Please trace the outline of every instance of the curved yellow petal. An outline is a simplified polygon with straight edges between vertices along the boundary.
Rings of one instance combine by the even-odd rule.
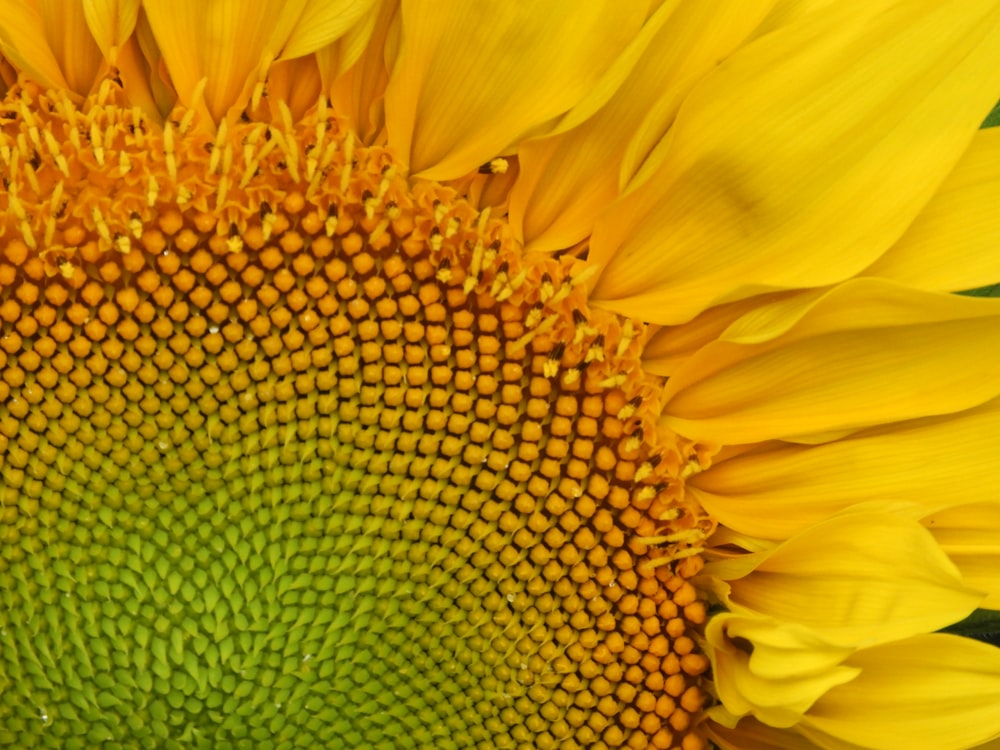
[[[939,546],[957,566],[966,584],[971,587],[987,592],[987,597],[980,606],[989,609],[1000,609],[1000,504],[994,496],[988,501],[961,504],[926,516],[921,521],[933,535]],[[960,470],[954,474],[963,478],[962,484],[972,488],[978,480],[987,483],[992,480],[984,477],[980,480],[968,476]],[[993,450],[994,466],[996,454]]]
[[[932,504],[985,501],[996,498],[994,486],[1000,438],[1000,400],[995,399],[978,408],[946,417],[926,418],[859,432],[843,439],[816,446],[777,444],[722,460],[688,480],[687,488],[719,522],[741,533],[769,539],[781,539],[857,503],[889,498]]]
[[[700,349],[715,340],[736,321],[757,308],[788,297],[799,292],[782,292],[750,298],[708,308],[693,319],[683,324],[658,328],[650,337],[643,350],[643,368],[656,375],[670,376],[691,356]]]
[[[707,307],[767,291],[829,284],[856,275],[896,242],[959,159],[1000,89],[996,50],[1000,45],[1000,8],[994,0],[921,0],[907,3],[859,1],[830,4],[760,38],[733,55],[691,92],[668,136],[620,199],[596,222],[589,260],[603,268],[591,294],[596,305],[661,324],[685,322]]]
[[[356,24],[370,13],[375,5],[376,0],[308,0],[290,35],[284,43],[279,56],[284,59],[293,59],[312,53],[348,33]]]
[[[729,590],[723,601],[733,611],[749,610],[781,621],[806,626],[830,643],[851,647],[865,647],[940,629],[964,619],[982,603],[983,594],[966,586],[958,570],[928,530],[912,519],[875,511],[840,514],[805,530],[771,550],[708,564],[703,574],[728,581]]]
[[[852,431],[913,418],[958,412],[981,404],[1000,394],[1000,305],[994,300],[969,298],[910,289],[881,280],[861,279],[838,286],[804,307],[800,295],[765,307],[734,323],[721,339],[703,348],[672,376],[665,388],[662,424],[687,438],[727,444],[749,443],[772,439],[803,439],[827,433]]]
[[[135,28],[139,12],[140,0],[83,0],[82,5],[88,27],[103,55],[109,62],[116,63],[118,50],[130,36]]]
[[[325,87],[329,92],[335,110],[347,119],[364,143],[372,143],[384,128],[383,99],[389,76],[398,52],[399,22],[399,3],[383,0],[366,23],[359,23],[356,34],[349,34],[342,45],[338,42],[317,52]],[[370,41],[364,49],[355,48],[356,36]]]
[[[346,118],[363,142],[372,143],[384,127],[383,98],[389,82],[389,72],[395,63],[399,48],[399,32],[400,20],[398,3],[383,0],[368,22],[359,24],[357,34],[371,41],[364,50],[353,49],[353,34],[344,39],[345,48],[337,43],[317,51],[324,86],[329,92],[335,110]],[[359,53],[356,59],[351,59],[355,52]]]
[[[269,102],[273,105],[277,102],[285,103],[292,114],[296,120],[317,103],[318,98],[323,90],[320,71],[315,54],[288,60],[279,60],[270,67],[268,75],[268,86]],[[278,115],[275,111],[276,120]]]
[[[53,0],[0,0],[0,52],[31,79],[44,87],[61,89],[79,97],[86,96],[92,89],[104,64],[100,48],[88,28],[83,4]]]
[[[501,3],[484,3],[471,0],[415,0],[402,7],[402,46],[386,92],[386,114],[389,142],[415,175],[440,181],[460,177],[495,157],[523,137],[571,108],[582,99],[637,33],[646,15],[646,3],[615,0],[552,0],[542,3],[520,0]]]
[[[951,291],[974,288],[997,282],[1000,277],[1000,171],[1000,127],[978,131],[968,150],[932,199],[923,209],[906,232],[887,252],[865,271],[865,275],[886,277],[924,288]]]
[[[847,658],[843,665],[861,670],[856,679],[833,688],[815,703],[804,717],[799,730],[822,747],[841,748],[838,744],[826,742],[824,736],[875,750],[962,750],[1000,737],[1000,649],[977,641],[947,634],[928,634],[859,651]]]
[[[321,0],[269,0],[248,6],[236,0],[146,0],[143,6],[181,103],[193,107],[203,106],[195,100],[201,81],[205,80],[204,105],[210,118],[217,121],[233,106],[244,103],[254,85],[263,79],[271,63],[280,57],[295,57],[313,52],[346,31],[345,24],[355,17],[356,0],[338,0],[332,3]]]
[[[590,234],[595,215],[617,196],[623,176],[627,180],[673,121],[680,103],[694,84],[738,46],[764,17],[774,0],[729,0],[713,3],[666,3],[659,8],[616,64],[628,59],[632,69],[600,110],[572,130],[526,142],[519,147],[520,176],[512,192],[509,214],[511,225],[528,250],[553,251],[570,247]],[[590,109],[592,96],[585,98],[573,111]],[[629,163],[622,163],[627,152]]]
[[[705,634],[718,696],[727,711],[737,717],[752,715],[773,726],[790,727],[797,723],[814,702],[832,688],[856,678],[859,669],[840,666],[852,649],[828,643],[806,627],[762,617],[722,612],[709,620]]]

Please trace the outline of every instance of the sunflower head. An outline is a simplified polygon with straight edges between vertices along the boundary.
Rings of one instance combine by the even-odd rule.
[[[354,1],[241,4],[118,0],[57,9],[40,2],[0,3],[0,545],[0,742],[17,747],[644,748],[893,748],[900,735],[927,750],[970,748],[1000,733],[986,706],[1000,676],[1000,659],[983,645],[935,632],[998,602],[988,531],[1000,526],[991,498],[952,498],[925,456],[994,424],[996,386],[967,343],[996,335],[995,305],[941,294],[997,270],[984,261],[944,273],[927,271],[936,237],[954,231],[955,199],[993,183],[980,164],[999,147],[994,136],[970,137],[997,88],[998,9],[985,2],[931,12],[927,1],[869,10],[782,3],[514,3]],[[900,64],[912,86],[872,78],[871,69],[910,47],[926,50]],[[936,675],[959,697],[943,721],[924,710]],[[870,192],[883,180],[900,190],[843,218],[848,197]],[[815,116],[837,91],[856,97],[818,131]],[[887,683],[914,706],[903,720],[877,720],[898,708]],[[927,340],[948,348],[950,366],[927,356]],[[932,503],[908,491],[920,483],[940,490]],[[919,180],[898,164],[923,155]],[[981,459],[951,458],[967,474]]]

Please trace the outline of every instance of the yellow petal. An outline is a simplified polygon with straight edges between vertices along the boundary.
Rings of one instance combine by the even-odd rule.
[[[730,590],[723,603],[738,612],[746,609],[778,620],[807,626],[824,639],[839,646],[864,647],[941,629],[964,619],[982,603],[983,594],[966,586],[958,570],[929,531],[912,519],[873,511],[841,514],[806,529],[772,550],[707,564],[703,575],[726,579]]]
[[[521,174],[511,196],[510,223],[527,250],[553,251],[572,246],[590,234],[595,215],[618,195],[623,168],[626,180],[671,125],[680,103],[693,85],[741,43],[766,14],[774,0],[727,0],[714,3],[664,3],[645,25],[639,35],[613,67],[627,63],[631,70],[605,105],[573,130],[525,142],[518,150]],[[566,116],[572,119],[578,111],[590,113],[596,93],[591,94]],[[621,163],[628,150],[628,164]]]
[[[31,79],[44,87],[65,90],[80,97],[86,96],[94,86],[104,65],[104,60],[100,49],[89,31],[85,17],[83,4],[53,0],[0,0],[0,52]]]
[[[200,109],[202,102],[194,100],[200,83],[205,78],[204,104],[210,117],[218,122],[230,107],[244,104],[253,86],[263,79],[271,63],[281,56],[292,57],[309,53],[332,41],[345,30],[344,23],[354,17],[355,0],[339,0],[325,3],[321,0],[269,0],[249,5],[232,0],[147,0],[143,6],[182,104]],[[305,23],[316,23],[315,27],[305,28]]]
[[[317,52],[324,87],[329,91],[335,111],[346,118],[363,142],[372,143],[384,127],[383,99],[389,76],[389,71],[394,64],[398,50],[399,22],[398,3],[383,0],[367,23],[359,23],[356,33],[345,37],[343,46],[339,42]],[[370,42],[362,49],[363,43],[354,47],[359,38]]]
[[[1000,277],[1000,193],[1000,127],[978,131],[969,149],[927,206],[921,212],[900,240],[863,273],[895,279],[924,288],[951,291],[974,288],[997,282]]]
[[[810,435],[858,430],[875,425],[966,410],[988,401],[1000,393],[1000,305],[994,300],[968,298],[910,289],[881,280],[859,279],[834,288],[804,308],[800,296],[771,304],[734,323],[721,339],[703,348],[672,376],[665,388],[663,425],[690,439],[733,444],[776,439],[808,439]]]
[[[290,60],[281,60],[272,65],[268,74],[268,86],[269,102],[283,102],[289,109],[296,120],[317,103],[318,98],[323,90],[320,71],[314,54]]]
[[[667,139],[657,148],[628,191],[596,222],[590,260],[604,268],[592,293],[597,305],[660,324],[683,323],[711,305],[774,290],[825,285],[850,277],[868,266],[898,239],[959,159],[1000,89],[996,50],[1000,45],[1000,7],[992,0],[923,0],[907,3],[861,1],[832,3],[742,48],[692,91]]]
[[[1000,736],[1000,648],[948,634],[928,634],[859,651],[845,659],[845,665],[862,670],[856,679],[831,689],[807,713],[799,730],[822,747],[841,748],[838,744],[825,742],[824,735],[875,750],[963,750]]]
[[[687,323],[675,326],[665,326],[655,331],[650,337],[643,350],[643,368],[656,375],[670,376],[694,353],[716,339],[737,320],[759,307],[791,296],[795,292],[784,292],[750,298],[709,308]]]
[[[988,501],[973,503],[965,503],[924,517],[921,522],[930,530],[938,544],[958,567],[965,582],[968,586],[987,592],[987,597],[980,606],[989,609],[1000,609],[1000,503],[996,502],[995,496]],[[968,476],[960,470],[953,475],[962,477],[962,484],[971,490],[979,480],[985,485],[992,480],[985,477],[980,480]],[[993,454],[995,468],[996,450]]]
[[[283,45],[279,56],[285,59],[292,59],[312,53],[346,34],[363,18],[370,14],[375,4],[375,0],[341,0],[333,2],[329,0],[308,0],[292,32]]]
[[[794,725],[816,700],[832,688],[853,679],[859,672],[856,668],[839,666],[850,653],[851,649],[830,644],[805,627],[756,616],[722,613],[710,618],[705,634],[712,662],[716,692],[728,712],[737,717],[751,714],[773,726],[786,727]]]
[[[816,446],[777,444],[719,461],[687,481],[688,490],[723,524],[743,534],[780,540],[849,506],[868,501],[891,498],[932,504],[985,501],[995,499],[994,483],[1000,442],[1000,401],[994,399],[981,407],[952,416],[927,418],[860,432],[840,440]]]
[[[136,25],[140,4],[139,0],[82,0],[83,9],[89,29],[105,58],[112,63],[117,62],[117,51],[131,35]]]
[[[552,0],[542,3],[521,0],[499,3],[485,3],[468,0],[416,0],[402,7],[402,47],[386,93],[386,113],[389,141],[415,174],[434,180],[457,178],[495,157],[523,137],[571,108],[582,99],[636,34],[646,16],[646,3],[615,0]]]

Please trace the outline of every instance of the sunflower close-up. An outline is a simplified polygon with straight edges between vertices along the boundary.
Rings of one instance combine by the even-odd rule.
[[[17,749],[324,749],[1000,750],[1000,308],[982,289],[1000,282],[1000,128],[989,128],[1000,92],[1000,0],[0,0],[0,746]]]

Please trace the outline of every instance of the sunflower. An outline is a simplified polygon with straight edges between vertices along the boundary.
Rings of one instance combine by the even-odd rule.
[[[995,748],[1000,732],[1000,650],[946,630],[1000,608],[1000,507],[992,483],[1000,424],[1000,308],[996,301],[951,294],[1000,279],[1000,130],[978,129],[1000,92],[1000,3],[982,0],[719,0],[715,2],[323,0],[243,4],[229,0],[2,0],[0,33],[0,744],[21,748],[595,748],[859,750]]]

